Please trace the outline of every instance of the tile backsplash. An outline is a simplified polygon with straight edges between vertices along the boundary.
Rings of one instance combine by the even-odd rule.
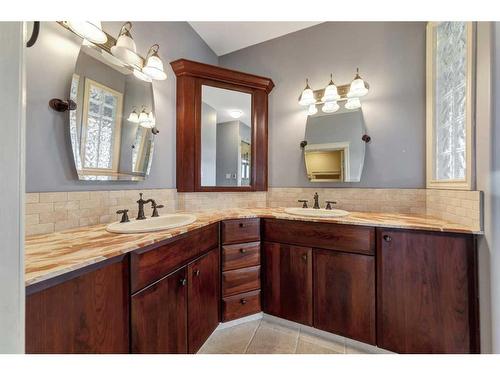
[[[155,189],[133,190],[26,193],[26,235],[44,234],[76,227],[107,223],[118,220],[117,210],[127,208],[131,218],[137,214],[137,200],[141,191],[145,198],[153,198],[166,207],[159,212],[190,211],[203,211],[230,208],[245,208],[282,207],[299,206],[297,199],[307,199],[312,207],[314,193],[318,191],[321,207],[325,206],[325,200],[337,201],[336,207],[352,211],[404,213],[420,215],[427,215],[469,226],[476,229],[481,229],[481,191],[461,191],[425,189],[385,189],[341,188],[269,188],[268,192],[217,193],[177,193],[176,189]]]

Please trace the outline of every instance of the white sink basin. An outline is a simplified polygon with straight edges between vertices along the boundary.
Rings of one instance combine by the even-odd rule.
[[[324,218],[333,217],[340,217],[349,215],[349,212],[344,210],[336,209],[327,210],[325,209],[303,208],[294,207],[292,208],[286,208],[285,211],[286,213],[299,216],[318,217],[326,217]]]
[[[136,233],[141,233],[159,231],[178,227],[190,224],[196,221],[196,216],[188,214],[166,214],[159,217],[152,218],[148,218],[144,220],[131,220],[130,222],[124,223],[117,222],[109,224],[106,228],[108,232],[125,234]]]

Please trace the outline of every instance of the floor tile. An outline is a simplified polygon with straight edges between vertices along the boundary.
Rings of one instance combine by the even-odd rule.
[[[256,330],[260,324],[260,320],[256,320],[250,322],[239,324],[239,325],[223,329],[216,330],[198,352],[200,354],[244,354]]]
[[[279,324],[267,322],[264,319],[256,332],[247,350],[247,353],[258,354],[294,354],[297,347],[299,332],[299,328],[290,328]]]
[[[343,354],[343,351],[338,351],[334,350],[330,347],[321,345],[314,343],[309,342],[299,337],[299,338],[296,350],[296,354]]]
[[[299,337],[299,342],[303,342],[309,344],[311,344],[306,347],[311,347],[310,345],[315,347],[322,348],[330,352],[341,353],[345,353],[345,345],[344,340],[340,341],[327,339],[318,335],[309,332],[305,332],[301,330]]]

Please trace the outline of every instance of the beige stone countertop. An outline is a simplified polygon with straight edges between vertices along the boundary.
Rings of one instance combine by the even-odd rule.
[[[430,217],[406,214],[384,213],[351,212],[348,216],[335,218],[327,218],[305,217],[286,214],[282,208],[262,208],[254,209],[248,208],[196,213],[197,219],[194,223],[178,228],[155,232],[132,234],[114,234],[106,231],[106,224],[77,228],[49,234],[30,236],[26,238],[25,255],[25,280],[26,286],[31,285],[92,264],[159,242],[222,220],[255,217],[347,224],[380,227],[410,229],[460,233],[482,234],[479,230],[461,225]]]

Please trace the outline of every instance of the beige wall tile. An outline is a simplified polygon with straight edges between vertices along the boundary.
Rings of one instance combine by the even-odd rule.
[[[40,193],[39,200],[41,202],[64,202],[68,200],[68,193],[66,192],[50,192],[46,193]]]
[[[39,193],[27,193],[25,199],[25,203],[38,203],[39,201]]]
[[[30,203],[26,204],[26,214],[33,214],[51,212],[54,210],[54,204],[52,203]]]

